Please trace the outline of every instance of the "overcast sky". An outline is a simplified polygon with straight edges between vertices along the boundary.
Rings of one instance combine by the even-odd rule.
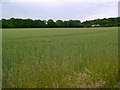
[[[101,1],[95,0],[3,0],[1,1],[2,5],[2,18],[12,18],[10,17],[19,18],[24,18],[39,19],[46,20],[51,19],[56,20],[60,19],[64,20],[77,19],[82,21],[95,19],[99,18],[103,18],[116,17],[118,16],[118,0],[99,0]]]

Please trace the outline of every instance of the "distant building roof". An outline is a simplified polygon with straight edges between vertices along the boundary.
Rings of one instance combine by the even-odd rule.
[[[93,24],[92,27],[96,27],[97,25],[97,27],[101,25],[99,24]]]

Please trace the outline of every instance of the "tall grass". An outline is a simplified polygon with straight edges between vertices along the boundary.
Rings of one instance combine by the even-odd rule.
[[[3,29],[3,86],[4,88],[8,87],[23,88],[88,88],[115,88],[117,87],[118,77],[118,62],[117,64],[118,56],[118,43],[117,39],[118,37],[117,32],[118,34],[117,28],[91,28],[77,29],[73,28],[65,29],[64,28],[60,29],[55,29],[57,28],[51,29],[41,29],[37,28],[39,29]]]

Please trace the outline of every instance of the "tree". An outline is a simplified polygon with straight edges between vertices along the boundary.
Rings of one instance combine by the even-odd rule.
[[[46,26],[46,25],[45,21],[39,20],[35,20],[34,23],[34,27],[37,28],[45,28]]]
[[[69,20],[69,27],[73,27],[76,28],[77,27],[81,27],[81,23],[80,20]]]
[[[64,27],[64,22],[61,20],[57,20],[56,23],[57,27]]]
[[[55,22],[51,19],[47,20],[49,21],[44,20],[40,20],[24,19],[17,18],[15,19],[16,18],[5,19],[1,19],[2,23],[2,27],[5,28],[47,28],[45,27],[53,28],[57,27],[59,28],[63,27],[67,28],[71,28],[86,27],[90,27],[94,24],[99,24],[101,28],[102,27],[107,27],[120,26],[120,17],[116,17],[118,18],[109,18],[97,19],[93,20],[85,21],[81,23],[80,20],[70,20],[66,21],[58,20]]]
[[[56,23],[51,19],[49,19],[47,23],[49,25],[47,26],[51,28],[56,27]]]
[[[5,19],[0,20],[2,21],[2,28],[6,28],[7,26],[9,29],[10,26],[7,20]]]

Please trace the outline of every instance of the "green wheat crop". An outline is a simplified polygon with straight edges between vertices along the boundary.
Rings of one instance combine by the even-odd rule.
[[[118,29],[113,27],[109,28],[74,28],[37,28],[35,29],[31,28],[25,29],[3,29],[3,34],[2,51],[2,64],[3,70],[2,74],[3,86],[5,88],[11,87],[12,88],[115,88],[117,87],[118,79]]]

